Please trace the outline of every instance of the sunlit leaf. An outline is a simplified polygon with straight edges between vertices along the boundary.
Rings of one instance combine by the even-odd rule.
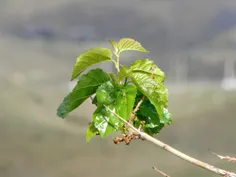
[[[113,83],[110,80],[99,87],[96,93],[96,98],[98,107],[93,116],[94,125],[98,130],[102,138],[113,132],[117,130],[120,130],[124,124],[125,123],[116,116],[109,111],[104,105],[108,106],[111,110],[115,111],[116,114],[127,120],[129,119],[131,113],[133,108],[137,90],[135,86],[130,84],[126,85],[123,87],[118,87]]]
[[[162,121],[164,121],[165,124],[171,124],[172,122],[172,114],[167,110],[169,109],[163,108]]]
[[[68,113],[72,111],[79,106],[88,98],[95,93],[98,87],[102,84],[110,80],[110,78],[108,74],[106,73],[101,69],[95,69],[88,72],[88,73],[82,76],[79,80],[77,84],[69,95],[66,96],[63,101],[60,105],[57,110],[57,115],[60,117],[64,118]]]
[[[118,50],[118,43],[114,40],[109,40],[109,41],[112,45],[116,54],[117,54]]]
[[[167,108],[168,102],[168,91],[164,84],[165,75],[164,74],[154,63],[154,62],[147,59],[143,60],[138,60],[132,64],[128,72],[129,76],[130,76],[133,83],[134,83],[144,96],[146,96],[155,107],[160,117],[162,120],[163,108]]]
[[[91,122],[89,125],[89,126],[86,132],[86,141],[89,142],[93,136],[97,135],[99,132],[95,126],[94,127],[94,122]]]
[[[115,103],[116,105],[116,113],[126,120],[128,120],[133,109],[136,95],[137,91],[137,90],[136,86],[130,84],[126,84],[121,90],[118,95]]]
[[[118,47],[118,52],[121,53],[121,52],[130,50],[142,52],[148,52],[139,42],[133,39],[129,38],[123,38],[117,43],[119,44],[116,44],[117,49]],[[113,45],[114,47],[114,44]]]
[[[84,71],[89,67],[95,64],[106,61],[112,61],[112,53],[110,49],[106,48],[93,48],[84,52],[78,57],[73,69],[72,76],[71,80],[74,80],[76,78]]]
[[[148,59],[144,59],[146,60],[138,60],[133,63],[132,64],[130,67],[129,71],[131,71],[133,73],[141,73],[146,74],[152,78],[154,78],[152,79],[159,83],[163,81],[164,81],[165,77],[166,77],[164,72],[156,65],[155,64],[154,62]]]
[[[128,68],[125,66],[123,66],[119,72],[118,75],[118,81],[121,81],[127,77],[128,77]]]
[[[98,129],[99,132],[101,137],[103,138],[113,132],[120,129],[123,125],[123,122],[120,120],[105,107],[103,106],[101,106],[97,108],[93,115],[94,126]],[[115,110],[115,105],[113,104],[107,106],[110,108],[108,109]]]
[[[107,82],[103,84],[97,89],[96,94],[97,103],[99,106],[104,104],[106,105],[110,105],[108,104],[114,103],[118,93],[119,89],[119,88],[115,86],[114,82],[110,81],[107,81]]]

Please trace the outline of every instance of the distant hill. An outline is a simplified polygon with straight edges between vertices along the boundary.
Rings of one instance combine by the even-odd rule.
[[[82,42],[86,40],[95,41],[108,40],[106,39],[125,37],[132,37],[142,42],[146,46],[152,50],[153,55],[158,55],[158,57],[162,57],[172,52],[185,51],[208,42],[224,31],[234,26],[235,22],[235,10],[234,1],[228,0],[223,3],[219,0],[211,0],[204,3],[197,1],[192,2],[184,1],[150,1],[146,2],[142,1],[122,1],[116,2],[105,0],[97,1],[93,0],[89,1],[82,0],[78,1],[72,0],[61,0],[57,1],[53,0],[49,2],[24,0],[20,4],[17,0],[2,1],[2,9],[0,19],[0,30],[17,34],[22,33],[27,36],[33,36],[30,34],[42,35],[42,33],[48,35],[53,36],[57,39],[64,40],[69,40]]]

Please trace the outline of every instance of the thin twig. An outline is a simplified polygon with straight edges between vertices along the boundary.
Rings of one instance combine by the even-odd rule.
[[[142,97],[136,106],[133,112],[134,114],[138,111],[140,106],[145,98],[145,96],[142,96]]]
[[[152,167],[155,171],[166,177],[171,177],[160,170],[155,167]]]
[[[228,177],[236,177],[236,174],[232,172],[231,172],[218,168],[206,163],[189,156],[181,152],[166,144],[141,131],[137,129],[131,124],[117,114],[106,106],[104,105],[110,112],[116,116],[125,123],[133,130],[142,138],[149,141],[150,142],[173,154],[174,155],[186,161],[199,167],[217,174],[221,176]]]
[[[140,106],[144,100],[145,98],[145,96],[143,96],[138,103],[135,108],[132,112],[129,120],[129,123],[133,121],[135,117],[136,112],[138,111]]]
[[[133,127],[133,125],[117,114],[108,107],[105,105],[103,106],[105,107],[113,114],[125,123],[135,132],[136,132],[139,136],[141,132],[137,129],[138,128]]]
[[[236,163],[236,158],[234,157],[226,156],[222,156],[215,153],[211,151],[210,152],[218,157],[223,160],[226,160],[230,162]]]

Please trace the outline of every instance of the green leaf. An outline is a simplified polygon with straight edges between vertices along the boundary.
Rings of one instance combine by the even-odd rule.
[[[116,113],[126,120],[129,120],[130,116],[134,106],[135,98],[137,93],[137,89],[134,85],[128,84],[124,86],[119,93],[115,102],[116,106]]]
[[[155,64],[154,62],[148,59],[144,59],[146,60],[136,60],[133,64],[132,62],[131,66],[129,70],[129,72],[131,71],[133,73],[141,73],[146,74],[152,78],[159,83],[159,82],[163,82],[165,78],[166,77],[164,72],[156,65]]]
[[[93,115],[94,126],[97,128],[102,138],[103,138],[113,132],[120,129],[123,125],[123,122],[120,120],[105,107],[103,106],[101,106],[97,108]],[[115,105],[113,104],[109,105],[108,104],[109,109],[113,110],[115,109]]]
[[[70,94],[65,97],[63,101],[60,105],[57,110],[57,115],[60,117],[64,118],[68,113],[72,111],[79,106],[88,98],[95,93],[98,87],[102,84],[110,80],[110,78],[108,74],[106,73],[101,69],[95,69],[88,72],[88,73],[82,76],[79,80],[77,84]]]
[[[93,48],[84,52],[78,57],[73,69],[72,76],[71,80],[74,80],[76,78],[84,71],[89,67],[95,64],[106,61],[112,61],[112,53],[110,49],[104,48]]]
[[[153,104],[151,104],[149,100],[146,97],[142,103],[139,108],[139,109],[136,114],[137,117],[136,118],[133,123],[135,127],[137,127],[138,128],[141,122],[141,121],[145,121],[145,123],[142,127],[143,131],[147,133],[152,136],[153,135],[159,133],[159,132],[164,126],[164,124],[160,122],[159,116]],[[143,96],[144,95],[139,92],[137,95],[135,103],[136,106],[140,100]]]
[[[134,121],[134,125],[137,127],[139,126],[141,121],[145,121],[145,123],[142,127],[143,131],[149,134],[149,135],[153,135],[159,133],[162,128],[167,124],[169,124],[172,122],[170,113],[168,113],[168,110],[164,108],[162,116],[163,116],[161,120],[156,110],[154,105],[150,103],[151,102],[147,99],[145,99],[140,106],[140,108],[136,115],[137,115],[137,119]],[[139,100],[140,100],[140,96],[137,96],[136,99],[136,105]]]
[[[122,53],[121,52],[130,50],[142,52],[148,52],[139,42],[134,40],[135,39],[127,38],[122,38],[118,43],[118,44],[113,42],[113,47],[116,46],[114,47],[118,48],[118,53]]]
[[[109,41],[112,45],[114,49],[115,54],[117,54],[118,50],[118,43],[114,40],[109,40]]]
[[[94,127],[94,122],[91,122],[89,125],[89,126],[86,132],[86,141],[89,142],[93,136],[97,135],[99,132],[95,126]]]
[[[124,122],[122,121],[116,116],[109,111],[104,105],[108,106],[111,110],[115,111],[118,115],[127,120],[129,119],[134,103],[137,91],[136,87],[134,85],[128,84],[121,88],[116,86],[115,84],[110,81],[108,81],[99,87],[96,93],[97,97],[96,95],[97,103],[98,107],[93,116],[94,125],[98,130],[102,138],[103,138],[109,134],[117,130],[120,130],[124,124]]]
[[[98,106],[114,104],[116,109],[116,113],[125,119],[128,120],[131,112],[133,108],[137,91],[137,89],[134,85],[128,84],[124,86],[121,88],[114,84],[113,82],[109,81],[100,86],[97,90],[96,93],[96,101]]]
[[[124,78],[128,77],[128,68],[125,66],[123,66],[119,72],[118,75],[118,81],[122,81]]]
[[[169,109],[163,108],[163,111],[162,120],[164,120],[164,123],[167,124],[171,124],[172,122],[172,114],[167,110]]]
[[[162,119],[163,109],[163,108],[167,108],[168,104],[168,91],[164,84],[165,75],[154,63],[154,62],[147,59],[143,60],[138,60],[132,64],[128,72],[129,76],[131,77],[131,81],[137,86],[138,90],[140,90],[142,94],[146,96],[155,107],[161,119]]]
[[[109,73],[109,75],[111,78],[113,82],[116,86],[116,87],[120,87],[118,86],[121,85],[119,82],[118,78],[117,78],[113,72]]]
[[[115,84],[111,81],[107,81],[107,82],[103,84],[97,89],[96,94],[97,103],[99,106],[104,104],[106,105],[110,105],[108,104],[114,103],[118,93],[119,89],[119,88],[115,86]]]

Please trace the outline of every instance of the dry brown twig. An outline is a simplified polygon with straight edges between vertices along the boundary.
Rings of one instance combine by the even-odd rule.
[[[231,162],[236,163],[236,158],[234,157],[226,156],[222,156],[215,153],[210,150],[210,152],[220,158],[221,160],[225,160]]]
[[[219,168],[215,167],[214,166],[196,159],[185,154],[164,143],[145,133],[135,128],[132,124],[128,122],[113,111],[108,107],[104,105],[109,111],[125,123],[134,131],[138,134],[139,137],[148,141],[160,147],[165,150],[182,159],[186,161],[199,167],[217,174],[221,176],[228,177],[236,177],[236,174],[232,172],[227,171]]]
[[[160,170],[155,167],[152,167],[155,171],[166,177],[171,177]]]

